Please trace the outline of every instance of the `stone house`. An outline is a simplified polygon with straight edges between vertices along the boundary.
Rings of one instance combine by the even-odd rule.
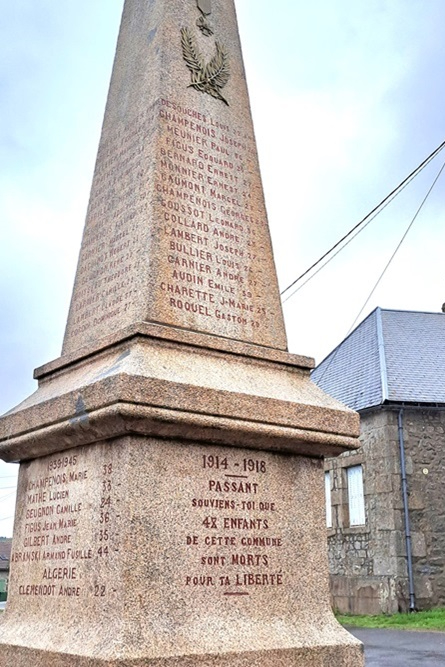
[[[12,539],[8,538],[0,538],[0,601],[6,600],[10,561],[11,549],[12,543]]]
[[[426,609],[445,604],[445,314],[385,310],[377,308],[314,370],[312,379],[326,391],[361,414],[361,449],[326,461],[325,468],[327,526],[333,606],[340,611],[362,614]]]

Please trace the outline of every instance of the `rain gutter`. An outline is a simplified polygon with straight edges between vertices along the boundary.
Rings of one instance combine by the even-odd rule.
[[[409,511],[408,494],[408,486],[406,468],[406,457],[403,424],[403,406],[398,411],[398,433],[400,457],[402,493],[405,535],[409,592],[409,611],[412,612],[416,611],[416,606],[412,558],[412,542]],[[381,403],[383,404],[389,400],[389,396],[388,375],[384,341],[382,317],[382,311],[379,306],[376,310],[376,321],[379,361],[382,398]]]
[[[398,413],[398,429],[400,456],[402,490],[402,494],[404,514],[405,536],[407,559],[408,580],[409,588],[409,611],[412,612],[416,611],[416,606],[413,571],[412,558],[412,544],[410,523],[408,499],[408,489],[406,469],[405,447],[403,425],[403,406]]]

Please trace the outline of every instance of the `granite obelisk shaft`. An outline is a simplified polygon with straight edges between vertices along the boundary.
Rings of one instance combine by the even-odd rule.
[[[67,354],[116,330],[143,320],[282,349],[286,349],[286,342],[239,39],[233,2],[144,2],[129,0],[125,6],[80,256],[63,348]]]

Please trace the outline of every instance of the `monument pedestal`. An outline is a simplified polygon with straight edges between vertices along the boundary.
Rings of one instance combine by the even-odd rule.
[[[358,417],[321,392],[309,379],[310,360],[278,351],[142,323],[83,352],[77,359],[63,358],[37,371],[39,390],[1,421],[1,456],[9,460],[21,460],[8,606],[1,630],[0,659],[17,667],[77,667],[165,665],[283,666],[360,665],[361,646],[338,625],[329,608],[322,456],[355,447]]]

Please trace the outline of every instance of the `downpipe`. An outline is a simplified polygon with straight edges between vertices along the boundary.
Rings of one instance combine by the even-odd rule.
[[[406,545],[409,591],[409,612],[415,612],[416,610],[412,557],[412,544],[408,498],[408,489],[406,469],[405,444],[403,426],[403,407],[398,412],[398,429],[401,471],[402,491],[402,495],[404,514],[405,536]]]

